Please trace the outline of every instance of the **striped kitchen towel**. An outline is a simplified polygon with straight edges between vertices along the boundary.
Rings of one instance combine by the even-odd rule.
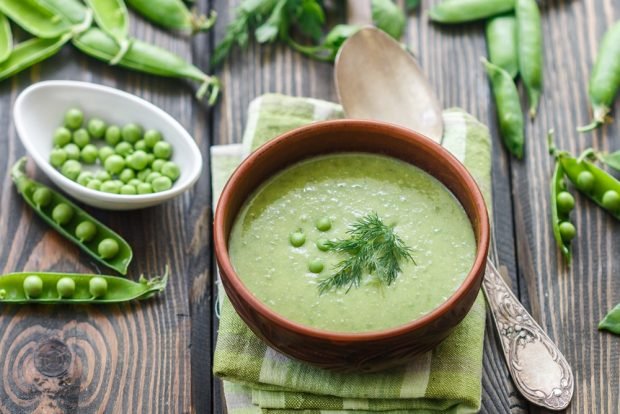
[[[483,341],[485,322],[485,303],[481,292],[470,312],[450,336],[435,349],[411,360],[407,366],[372,374],[344,374],[323,370],[289,358],[270,348],[254,335],[238,316],[220,288],[219,301],[220,323],[214,359],[214,374],[223,379],[226,403],[230,414],[293,414],[371,413],[382,412],[387,414],[416,413],[474,413],[480,409]],[[257,98],[250,104],[248,122],[242,144],[215,146],[211,148],[214,205],[228,177],[245,156],[268,140],[294,128],[313,122],[343,117],[342,107],[333,103],[314,99],[268,94]],[[442,145],[465,164],[478,183],[489,205],[491,193],[491,144],[487,127],[461,109],[447,109],[443,114],[445,129]]]

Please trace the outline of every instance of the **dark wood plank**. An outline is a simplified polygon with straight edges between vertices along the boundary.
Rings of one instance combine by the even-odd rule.
[[[202,307],[208,309],[209,291],[209,177],[205,174],[191,191],[164,205],[141,211],[118,213],[87,208],[98,218],[121,233],[133,245],[135,256],[128,276],[135,279],[142,273],[150,275],[163,272],[166,265],[170,265],[171,277],[165,296],[147,302],[105,307],[37,306],[0,306],[0,343],[4,380],[0,386],[0,411],[13,413],[40,412],[142,412],[185,413],[192,411],[192,393],[191,340],[197,340],[203,348],[203,359],[210,351],[210,328],[193,335],[191,315]],[[0,246],[0,268],[3,272],[34,270],[101,272],[89,259],[33,215],[11,185],[8,172],[13,162],[25,152],[15,133],[11,116],[11,107],[17,93],[31,83],[46,79],[64,79],[85,80],[117,87],[145,98],[169,112],[194,135],[205,156],[209,141],[207,119],[203,108],[192,97],[195,86],[176,80],[157,78],[112,67],[81,55],[69,45],[59,55],[15,77],[0,84],[1,119],[4,132],[0,135],[4,150],[0,155],[0,169],[3,173],[0,219],[4,242]],[[188,40],[156,29],[135,17],[132,21],[132,32],[140,38],[170,49],[189,59],[192,55]],[[28,170],[40,181],[50,183],[31,163]],[[203,313],[197,324],[209,325],[209,317]],[[210,379],[204,379],[206,391],[210,388]]]
[[[620,5],[616,0],[575,2],[554,0],[543,4],[543,16],[545,53],[545,88],[538,117],[527,125],[528,145],[525,163],[513,163],[512,176],[517,250],[522,294],[529,297],[534,317],[539,320],[564,353],[575,374],[576,396],[566,412],[575,413],[617,413],[620,406],[620,349],[616,338],[597,331],[597,323],[614,304],[620,301],[620,282],[616,274],[620,263],[615,247],[620,240],[619,224],[585,198],[577,195],[577,207],[572,217],[579,233],[573,244],[574,261],[570,269],[563,265],[552,236],[548,187],[554,161],[548,156],[545,135],[548,128],[555,128],[558,147],[577,153],[590,146],[603,150],[614,150],[620,147],[617,137],[620,131],[618,122],[590,134],[577,134],[575,127],[588,122],[590,116],[587,95],[587,82],[598,45],[605,29],[620,18]],[[616,99],[615,114],[620,109]]]

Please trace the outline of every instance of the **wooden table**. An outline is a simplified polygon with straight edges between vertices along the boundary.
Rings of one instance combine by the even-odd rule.
[[[194,86],[111,67],[86,57],[67,45],[58,56],[0,84],[0,145],[0,169],[4,171],[0,201],[0,269],[4,272],[35,270],[94,272],[101,270],[90,259],[38,219],[15,192],[8,173],[15,160],[26,153],[16,135],[11,111],[16,95],[28,85],[43,79],[76,79],[111,85],[141,96],[168,111],[194,135],[205,160],[205,171],[193,190],[164,205],[141,211],[119,213],[89,209],[92,213],[125,236],[136,252],[130,276],[161,273],[169,263],[172,275],[165,295],[158,300],[115,306],[0,306],[0,413],[78,413],[104,412],[115,413],[220,413],[223,409],[219,382],[211,377],[211,357],[215,340],[213,268],[208,145],[239,142],[245,125],[248,102],[262,93],[269,92],[336,100],[331,65],[308,60],[282,46],[259,47],[252,42],[246,50],[236,50],[218,73],[226,87],[214,110],[193,98]],[[527,123],[527,152],[523,163],[508,158],[499,142],[493,101],[478,57],[486,55],[483,23],[443,28],[429,23],[427,14],[432,2],[424,1],[420,10],[410,16],[405,40],[415,53],[445,107],[461,106],[489,125],[494,137],[494,221],[499,261],[507,271],[512,288],[563,351],[574,370],[576,394],[568,413],[618,413],[620,409],[620,338],[596,331],[597,322],[620,298],[620,257],[617,253],[619,223],[579,195],[574,219],[579,235],[574,244],[575,264],[569,269],[563,267],[551,233],[548,189],[553,163],[546,150],[545,132],[553,126],[559,146],[575,153],[591,145],[604,150],[619,149],[620,121],[592,134],[577,134],[574,127],[589,120],[586,82],[601,34],[620,16],[619,0],[546,1],[543,7],[545,56],[545,90],[537,119]],[[527,404],[514,389],[501,354],[497,335],[489,320],[485,342],[482,413],[532,413],[541,411]],[[201,11],[213,7],[220,13],[216,30],[189,40],[160,31],[135,16],[131,31],[140,38],[173,50],[205,69],[214,44],[222,38],[234,1],[202,1],[198,4]],[[31,161],[28,171],[43,182],[49,182]],[[619,99],[614,112],[620,114]]]

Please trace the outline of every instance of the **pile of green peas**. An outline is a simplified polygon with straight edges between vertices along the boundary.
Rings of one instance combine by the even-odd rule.
[[[306,236],[301,227],[289,234],[289,243],[295,248],[300,248],[306,243]],[[320,274],[324,269],[324,264],[321,258],[314,258],[308,262],[308,269],[311,273]],[[328,232],[332,227],[332,220],[328,217],[320,217],[315,223],[316,229],[321,232]],[[328,239],[320,238],[315,243],[318,250],[325,253],[329,248],[328,243]]]
[[[84,115],[80,109],[72,108],[65,113],[63,126],[57,128],[53,135],[53,148],[50,154],[50,163],[68,178],[88,188],[109,193],[127,195],[146,194],[165,191],[171,188],[181,173],[180,168],[171,160],[173,149],[170,143],[165,141],[159,131],[152,129],[144,131],[142,127],[134,122],[123,126],[109,125],[100,118],[93,118],[85,122]],[[97,165],[104,168],[94,171],[83,169],[83,165]]]

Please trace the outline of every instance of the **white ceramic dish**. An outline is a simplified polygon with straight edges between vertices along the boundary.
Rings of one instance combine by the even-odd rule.
[[[202,158],[199,148],[186,130],[169,114],[152,104],[134,95],[112,88],[87,82],[65,81],[43,81],[35,84],[25,89],[16,99],[13,116],[18,134],[24,146],[39,168],[59,187],[68,194],[84,203],[94,207],[113,210],[129,210],[153,206],[173,198],[187,190],[197,181],[202,169]],[[171,189],[158,193],[139,195],[123,195],[106,193],[87,188],[65,177],[49,163],[49,155],[52,149],[52,135],[54,130],[62,124],[65,111],[71,107],[82,108],[86,119],[97,116],[107,122],[121,125],[131,122],[138,123],[146,129],[157,129],[174,148],[172,159],[181,169],[181,174]]]

